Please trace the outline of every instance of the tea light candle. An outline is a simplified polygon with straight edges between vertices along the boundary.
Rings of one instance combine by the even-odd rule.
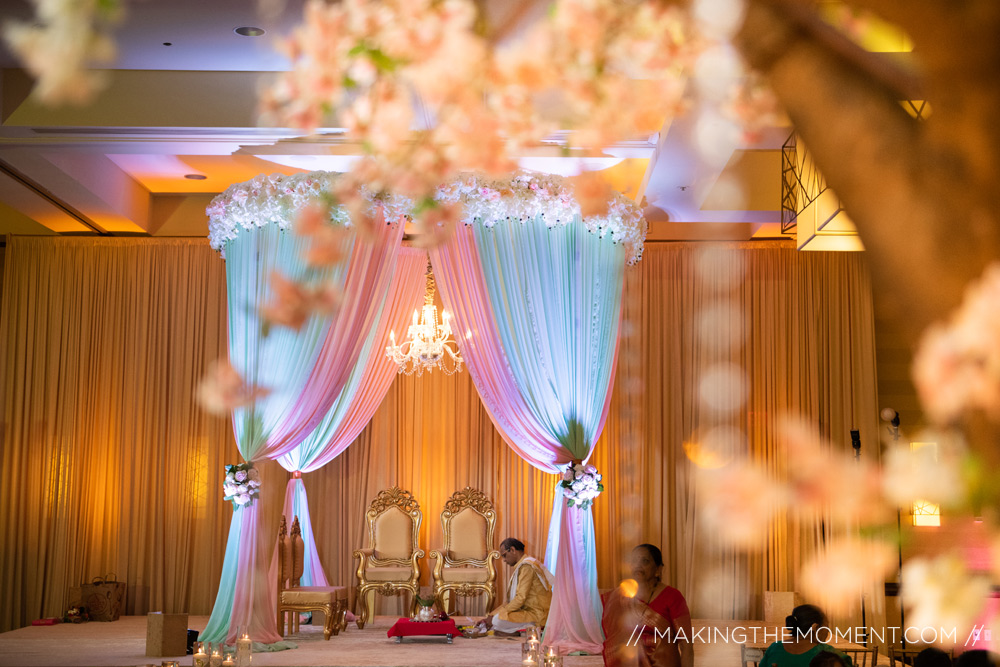
[[[224,657],[222,663],[222,667],[235,667],[235,662],[231,653],[227,653]]]

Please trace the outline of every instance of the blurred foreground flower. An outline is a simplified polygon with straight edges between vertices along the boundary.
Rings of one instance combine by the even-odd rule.
[[[705,527],[712,534],[717,534],[724,544],[749,549],[758,549],[764,546],[769,526],[777,511],[788,503],[787,488],[780,484],[760,468],[744,461],[738,461],[717,469],[698,469],[700,511],[699,515]]]
[[[870,523],[888,518],[888,510],[880,495],[879,471],[865,459],[857,460],[849,453],[835,450],[831,444],[820,437],[815,428],[801,421],[786,418],[780,421],[779,431],[786,453],[787,474],[793,500],[792,507],[800,517],[828,512],[836,519],[847,522],[854,522],[860,519]]]
[[[1000,263],[989,266],[979,281],[971,284],[961,305],[947,324],[937,323],[926,332],[914,357],[913,376],[923,407],[937,423],[951,423],[970,410],[981,410],[995,418],[1000,416],[1000,307]]]
[[[270,393],[269,389],[247,385],[237,371],[227,361],[217,360],[210,364],[208,371],[197,387],[196,394],[197,400],[205,410],[211,413],[221,415],[228,415],[233,409],[251,404],[258,399],[266,396]]]
[[[829,614],[839,615],[848,613],[858,602],[863,594],[873,590],[884,582],[885,576],[896,564],[898,555],[894,547],[883,541],[850,536],[833,541],[803,565],[800,578],[803,593],[809,601],[817,604]]]
[[[337,286],[330,284],[322,284],[315,286],[304,285],[289,279],[275,271],[271,276],[272,301],[260,308],[261,317],[269,324],[276,324],[298,330],[303,326],[308,318],[314,314],[326,316],[334,314],[339,308],[343,299],[343,293]]]
[[[308,239],[309,243],[305,254],[306,263],[313,268],[329,267],[338,264],[346,257],[352,232],[345,227],[330,224],[330,207],[314,202],[299,211],[294,222],[295,233]]]
[[[985,577],[969,572],[962,560],[951,553],[932,558],[913,558],[904,564],[901,575],[901,594],[908,626],[919,628],[932,628],[940,631],[939,642],[945,645],[953,645],[964,641],[978,618],[987,597],[990,593],[990,581]]]
[[[882,486],[887,500],[897,506],[905,507],[916,501],[928,502],[952,508],[964,499],[966,490],[962,474],[964,448],[951,433],[926,433],[919,436],[920,442],[929,443],[918,447],[911,445],[898,445],[888,448],[884,456]]]
[[[87,68],[95,64],[108,64],[115,59],[115,45],[107,33],[108,27],[120,20],[121,0],[32,0],[36,8],[36,17],[32,23],[11,22],[3,27],[4,39],[28,71],[36,80],[35,94],[42,103],[53,105],[66,102],[81,104],[88,103],[104,85],[104,73]]]

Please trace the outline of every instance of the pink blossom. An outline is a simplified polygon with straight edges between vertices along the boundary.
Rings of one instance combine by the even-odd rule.
[[[273,272],[271,278],[272,301],[260,309],[261,315],[265,321],[299,330],[312,314],[331,315],[338,310],[342,301],[342,292],[334,285],[307,286],[288,279],[279,273]]]
[[[759,549],[763,547],[768,529],[777,511],[788,503],[787,489],[760,468],[747,462],[738,461],[721,468],[698,468],[698,495],[700,506],[699,518],[709,534],[716,535],[727,545],[750,549]]]
[[[332,225],[329,220],[329,207],[314,204],[300,209],[296,217],[294,228],[296,233],[309,238],[309,243],[305,255],[307,264],[314,267],[324,267],[336,265],[346,257],[350,232],[342,227]]]
[[[455,227],[462,219],[464,212],[462,205],[457,203],[445,203],[429,208],[422,212],[414,221],[417,231],[414,240],[414,244],[420,247],[436,247],[448,239],[454,232]]]
[[[830,614],[839,615],[848,613],[863,594],[874,594],[898,561],[898,553],[886,542],[849,536],[834,540],[805,562],[801,569],[800,581],[803,594]]]
[[[962,304],[946,324],[936,324],[926,332],[914,357],[913,378],[924,409],[938,423],[953,422],[969,410],[980,410],[994,417],[1000,415],[1000,296],[1000,264],[992,264],[984,273],[981,279],[969,286]]]
[[[210,364],[208,372],[199,384],[196,393],[196,399],[204,409],[214,414],[226,415],[234,409],[251,404],[257,400],[268,395],[270,390],[259,387],[248,386],[236,370],[226,361],[215,361]]]
[[[606,215],[608,211],[609,202],[614,192],[610,185],[596,172],[584,172],[571,180],[575,198],[580,207],[583,218],[595,216]]]

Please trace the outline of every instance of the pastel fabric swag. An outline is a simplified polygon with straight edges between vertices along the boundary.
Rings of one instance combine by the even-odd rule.
[[[326,174],[310,174],[236,186],[220,197],[233,208],[245,204],[240,188],[285,205],[274,208],[270,219],[250,219],[228,230],[221,246],[226,258],[230,362],[249,385],[270,388],[270,394],[248,407],[233,410],[233,426],[239,452],[246,461],[277,459],[289,470],[311,470],[336,456],[368,421],[391,381],[392,369],[383,362],[378,342],[386,329],[397,326],[416,299],[411,284],[418,285],[423,256],[412,252],[401,253],[402,223],[385,217],[389,207],[374,205],[373,213],[377,218],[369,238],[354,234],[344,260],[324,270],[306,266],[303,255],[309,240],[286,229],[302,206],[309,204],[314,185],[332,183]],[[260,501],[234,509],[218,593],[203,639],[233,642],[240,627],[256,642],[272,644],[280,641],[275,622],[275,580],[264,563],[262,546],[271,537],[258,535]],[[271,275],[275,270],[294,280],[322,280],[334,284],[345,296],[334,317],[311,316],[299,330],[283,327],[266,327],[257,307],[272,300]],[[300,479],[291,479],[285,502],[285,514],[298,514],[303,525],[309,576],[318,586],[325,583],[308,520],[308,502]],[[216,226],[213,246],[220,235]]]
[[[444,191],[443,198],[461,201],[468,216],[449,242],[430,253],[445,307],[453,313],[458,343],[480,397],[503,439],[522,457],[540,470],[557,474],[572,461],[588,461],[607,417],[616,363],[625,265],[640,255],[646,225],[634,205],[618,197],[603,217],[583,218],[567,184],[557,178],[518,173],[508,183],[472,178]],[[285,230],[295,213],[329,176],[310,174],[248,184],[256,209],[237,192],[226,191],[213,206],[213,246],[223,250],[227,259],[230,361],[250,384],[271,388],[273,392],[250,408],[233,411],[234,430],[240,453],[248,461],[273,458],[294,474],[286,489],[284,514],[299,516],[307,551],[303,584],[328,584],[316,552],[301,473],[319,468],[345,450],[366,425],[389,388],[395,369],[381,350],[388,330],[404,330],[407,312],[419,301],[424,254],[401,248],[402,225],[394,223],[397,207],[371,202],[379,218],[372,240],[355,240],[348,260],[324,270],[322,278],[342,287],[346,299],[332,320],[311,319],[298,331],[276,327],[266,337],[255,305],[270,301],[269,277],[275,269],[296,280],[307,275],[302,256],[305,241]],[[571,507],[557,491],[550,523],[545,565],[556,575],[544,644],[562,649],[600,652],[602,642],[592,510]],[[258,503],[234,510],[218,597],[203,638],[233,641],[240,626],[257,642],[279,642],[274,619],[274,581],[259,556]]]
[[[617,356],[625,266],[630,256],[614,236],[591,230],[576,210],[554,214],[521,205],[524,198],[542,198],[540,191],[552,194],[560,185],[526,176],[513,181],[513,192],[480,182],[462,197],[469,211],[481,210],[469,201],[481,198],[496,200],[492,192],[499,191],[500,211],[468,220],[445,245],[430,252],[445,306],[453,313],[461,350],[478,393],[502,437],[519,455],[541,470],[559,474],[567,463],[589,460],[608,414]],[[552,512],[545,564],[556,576],[544,640],[544,645],[599,654],[603,640],[600,601],[597,586],[595,538],[592,508],[569,507],[557,490]],[[503,215],[504,196],[511,200],[511,211]]]

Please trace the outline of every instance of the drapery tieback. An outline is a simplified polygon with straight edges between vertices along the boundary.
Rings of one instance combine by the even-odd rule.
[[[293,471],[292,476],[295,480],[301,478],[302,474],[300,470],[297,470]]]

